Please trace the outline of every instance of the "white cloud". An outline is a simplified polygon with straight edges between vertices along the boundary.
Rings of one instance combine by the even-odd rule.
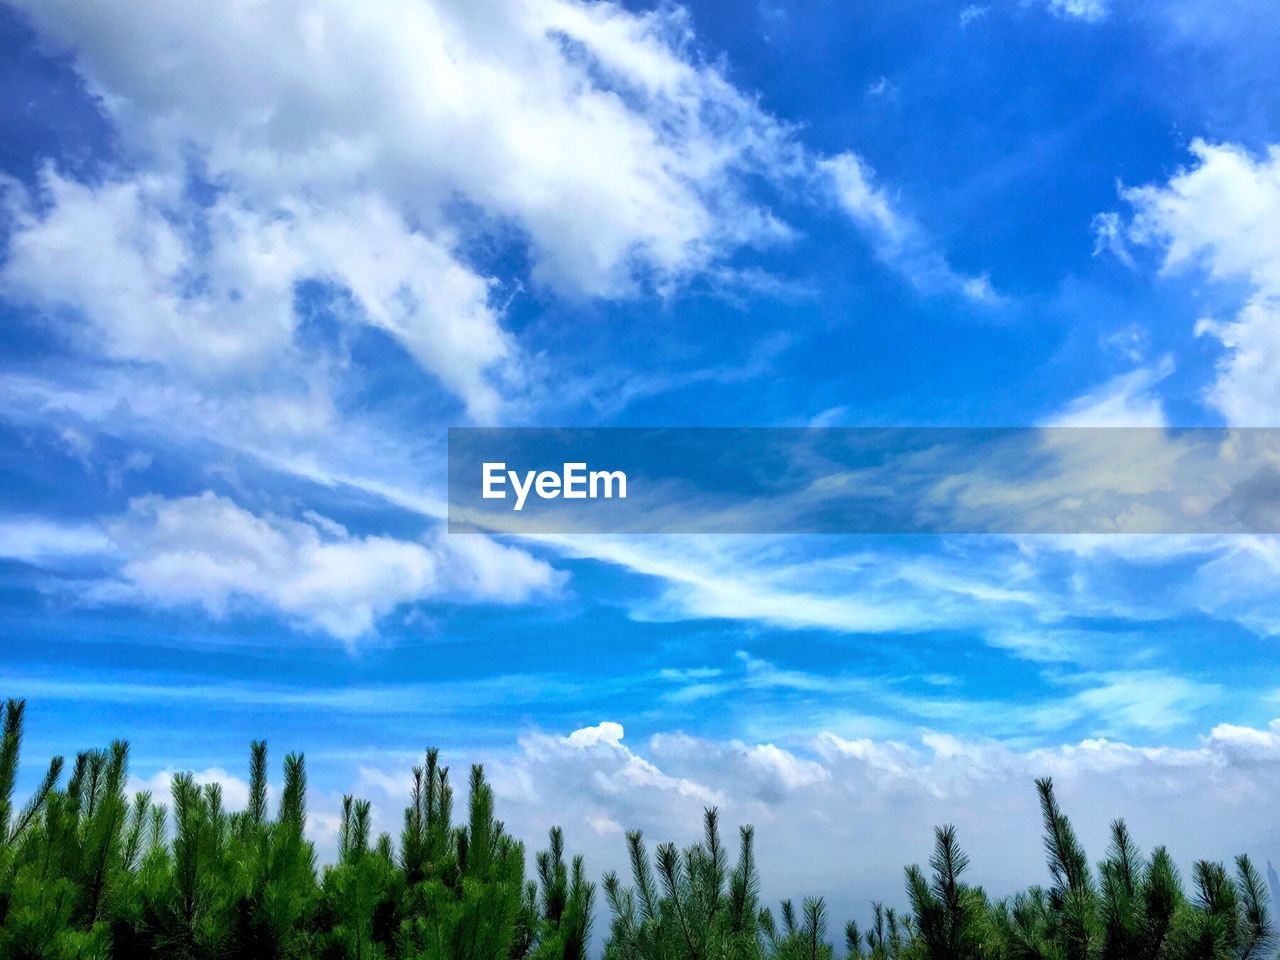
[[[960,294],[976,302],[991,305],[998,304],[1002,300],[986,275],[968,276],[955,271],[917,223],[902,213],[883,188],[875,183],[875,174],[865,160],[853,153],[843,153],[817,162],[818,173],[824,177],[839,206],[867,234],[879,259],[902,273],[917,289],[927,293],[947,292]]]
[[[1110,254],[1127,266],[1134,266],[1134,261],[1125,237],[1125,226],[1118,212],[1106,211],[1095,215],[1091,225],[1094,237],[1093,256],[1097,257],[1105,253]]]
[[[1166,356],[1153,366],[1139,368],[1111,379],[1088,393],[1073,400],[1061,412],[1050,418],[1046,425],[1052,427],[1165,427],[1167,423],[1162,400],[1152,389],[1172,374],[1174,367],[1172,357]]]
[[[200,771],[191,771],[195,783],[201,786],[216,784],[221,788],[224,808],[230,811],[239,811],[248,807],[249,783],[220,767],[211,767]],[[174,775],[180,771],[165,767],[146,780],[130,774],[126,790],[131,794],[141,791],[150,792],[155,803],[171,806],[171,789]]]
[[[619,296],[647,283],[663,290],[713,266],[736,247],[784,240],[790,232],[762,203],[747,197],[750,176],[781,184],[808,180],[815,162],[786,125],[763,111],[754,97],[731,84],[721,64],[701,56],[688,16],[680,6],[633,13],[618,5],[567,0],[493,0],[474,6],[392,0],[364,4],[284,2],[237,11],[209,29],[208,11],[193,4],[137,0],[89,13],[71,1],[20,2],[45,40],[71,49],[77,67],[135,153],[176,180],[195,150],[209,177],[251,211],[273,211],[306,201],[329,207],[354,195],[370,195],[408,223],[423,242],[451,251],[455,235],[488,236],[511,225],[527,240],[534,280],[571,295]],[[945,279],[948,267],[936,253],[897,251],[886,259],[919,280],[926,272]],[[856,156],[844,154],[827,163],[844,180]],[[473,212],[458,216],[458,200]],[[853,219],[866,223],[855,203]],[[355,258],[359,244],[343,247]]]
[[[1020,0],[1020,5],[1024,7],[1034,5],[1042,7],[1058,18],[1065,20],[1076,20],[1093,24],[1099,23],[1106,19],[1110,12],[1110,0]],[[960,28],[965,29],[973,22],[989,15],[993,8],[993,4],[980,4],[970,3],[959,11]]]
[[[563,576],[527,553],[477,537],[437,537],[421,543],[380,536],[355,537],[331,524],[254,515],[225,498],[207,492],[201,496],[170,499],[152,496],[132,500],[128,513],[106,525],[108,533],[122,557],[118,581],[99,584],[94,591],[102,599],[140,599],[164,605],[198,604],[217,617],[237,603],[266,607],[308,629],[321,631],[351,643],[373,630],[378,620],[399,605],[425,599],[476,600],[516,602],[556,590]]]
[[[625,832],[625,828],[620,824],[610,818],[602,816],[588,816],[585,820],[586,825],[599,834],[603,835],[608,834],[621,835]]]
[[[1075,536],[1022,538],[1022,547],[1034,561],[1047,553],[1060,555],[1067,562],[1072,586],[1070,604],[1079,613],[1154,621],[1164,617],[1200,613],[1240,625],[1260,636],[1280,636],[1280,606],[1273,586],[1280,571],[1280,538],[1273,535],[1163,535],[1159,536],[1079,535]],[[1001,646],[1024,647],[1033,654],[1037,641],[1024,633],[1021,638],[1002,632]],[[1143,573],[1161,567],[1171,575],[1161,587],[1154,587]],[[1082,634],[1070,632],[1063,638],[1070,646],[1085,638]],[[1139,588],[1126,587],[1125,581],[1135,573],[1144,585]],[[1050,636],[1042,650],[1047,657],[1055,647]]]
[[[1263,156],[1255,156],[1239,146],[1195,141],[1190,148],[1196,162],[1172,176],[1167,183],[1128,189],[1122,194],[1134,211],[1126,233],[1129,242],[1163,248],[1165,272],[1200,268],[1213,280],[1246,287],[1246,301],[1231,321],[1201,320],[1195,331],[1219,340],[1225,349],[1207,399],[1230,423],[1249,427],[1280,424],[1280,379],[1273,374],[1280,366],[1280,147],[1273,146]]]
[[[621,724],[614,722],[606,721],[591,727],[581,728],[572,732],[566,739],[566,744],[573,747],[591,747],[601,744],[616,746],[620,743],[624,735],[624,730]]]
[[[1230,322],[1203,320],[1195,327],[1197,335],[1209,335],[1219,340],[1227,352],[1218,365],[1218,377],[1207,393],[1208,401],[1220,411],[1230,424],[1244,426],[1280,426],[1280,390],[1273,372],[1280,368],[1280,301],[1270,296],[1259,296],[1246,304]]]
[[[278,231],[267,237],[260,223],[249,238],[240,230],[225,238],[230,248],[217,247],[225,254],[232,254],[245,239],[251,247],[223,276],[207,277],[210,294],[189,296],[184,290],[206,274],[192,263],[193,254],[179,224],[164,216],[160,206],[173,185],[159,178],[144,178],[94,189],[45,170],[40,203],[10,191],[15,225],[2,278],[8,293],[34,301],[71,308],[83,314],[95,328],[91,345],[112,358],[168,361],[196,372],[208,364],[235,365],[287,344],[291,319],[290,256]],[[236,307],[233,291],[247,298]]]
[[[729,80],[722,62],[705,57],[681,7],[634,13],[616,4],[545,0],[489,0],[477,6],[398,0],[362,4],[282,2],[239,9],[130,0],[105,11],[56,0],[20,3],[44,43],[65,50],[117,133],[129,165],[80,183],[50,166],[32,190],[7,182],[6,203],[12,222],[0,293],[44,311],[71,343],[77,375],[17,387],[32,403],[19,414],[42,425],[56,408],[63,429],[147,430],[181,446],[194,437],[257,456],[266,466],[327,483],[353,480],[383,490],[422,485],[439,461],[422,463],[423,442],[387,428],[399,415],[351,405],[366,375],[346,342],[361,325],[386,333],[478,421],[496,422],[537,405],[551,360],[527,356],[505,322],[504,301],[525,277],[568,297],[622,297],[646,288],[667,292],[694,278],[768,286],[755,269],[725,262],[740,247],[785,241],[791,234],[759,197],[761,183],[793,189],[829,179],[793,132]],[[985,278],[955,276],[876,186],[868,202],[879,213],[854,215],[891,263],[924,284],[985,301],[995,296]],[[609,395],[636,396],[694,382],[752,375],[771,358],[763,353],[742,370],[702,368],[675,379],[634,378]],[[318,336],[298,310],[299,286],[308,280],[333,291],[338,344]],[[831,162],[871,174],[852,153]],[[883,245],[896,223],[911,239]]]
[[[1047,729],[1061,729],[1069,724],[1087,718],[1107,731],[1161,731],[1175,729],[1185,725],[1192,710],[1213,703],[1221,697],[1221,688],[1154,670],[1075,675],[1066,683],[1084,688],[1062,699],[1044,701],[1030,711],[1035,725]]]
[[[625,600],[634,620],[666,622],[714,619],[838,633],[902,635],[941,629],[966,631],[1028,659],[1098,665],[1161,645],[1146,634],[1174,617],[1204,615],[1240,625],[1261,636],[1280,634],[1280,606],[1275,601],[1274,582],[1280,567],[1279,537],[1264,535],[1096,534],[944,537],[926,554],[852,537],[688,535],[676,544],[655,536],[543,536],[540,541],[567,556],[595,560],[653,580],[655,593],[637,592]],[[1070,435],[1062,438],[1062,448],[1044,450],[1084,476],[1014,490],[975,482],[969,490],[975,509],[1027,510],[1029,516],[1074,489],[1131,491],[1177,489],[1179,471],[1186,468],[1187,452],[1170,438],[1144,432],[1135,437],[1116,436],[1116,446],[1086,442],[1073,448]],[[669,698],[676,701],[706,699],[725,692],[725,676],[688,677]],[[1067,626],[1076,617],[1129,620],[1130,634]],[[1005,496],[1028,497],[1005,503]],[[1105,496],[1095,506],[1106,510]]]
[[[964,626],[989,616],[995,608],[1008,611],[1036,606],[1036,595],[1017,589],[1026,574],[1017,555],[987,556],[991,577],[971,563],[887,555],[882,552],[856,549],[828,556],[813,556],[813,538],[687,536],[677,542],[661,537],[542,537],[571,555],[588,557],[658,579],[663,587],[656,599],[632,601],[636,619],[669,620],[713,618],[761,622],[786,628],[813,628],[874,633]]]
[[[520,742],[522,755],[534,764],[566,761],[563,777],[552,784],[524,770],[518,778],[519,782],[534,789],[533,797],[542,798],[544,789],[559,790],[577,785],[587,802],[609,807],[618,814],[611,818],[622,823],[629,820],[618,808],[638,793],[658,792],[676,806],[695,811],[705,805],[725,802],[725,797],[691,778],[669,776],[652,762],[633,753],[623,744],[624,730],[620,723],[605,721],[594,726],[578,729],[563,738],[535,732],[525,735]],[[530,798],[528,792],[522,789],[517,796],[506,799]],[[506,792],[498,789],[499,797]]]
[[[1049,774],[1092,857],[1103,855],[1110,819],[1122,815],[1146,849],[1165,842],[1178,862],[1188,866],[1195,858],[1225,859],[1244,851],[1260,859],[1280,853],[1280,835],[1269,812],[1280,783],[1280,726],[1279,721],[1266,728],[1221,725],[1187,747],[1145,746],[1098,738],[1044,748],[925,732],[905,740],[849,739],[827,732],[795,737],[787,746],[659,733],[639,744],[626,741],[618,724],[606,723],[564,736],[528,734],[516,750],[489,756],[485,765],[498,793],[499,814],[510,829],[526,838],[539,838],[553,823],[564,826],[570,848],[585,853],[590,871],[628,870],[620,829],[642,828],[650,846],[666,839],[688,844],[700,836],[702,807],[715,803],[729,844],[738,823],[754,823],[766,899],[824,893],[837,917],[862,916],[870,899],[902,901],[902,866],[928,860],[934,824],[955,823],[972,862],[972,878],[998,896],[1046,879],[1033,778]],[[399,809],[408,793],[399,776],[389,778],[387,793],[373,795],[387,810]],[[1205,820],[1206,808],[1223,814]]]
[[[321,371],[314,381],[281,364],[259,392],[228,389],[205,393],[198,385],[178,382],[140,368],[87,370],[67,382],[18,374],[0,374],[0,404],[6,419],[30,430],[67,425],[132,445],[167,450],[175,458],[190,457],[210,477],[230,473],[232,485],[239,462],[244,459],[282,476],[329,488],[353,488],[436,522],[445,518],[445,498],[434,491],[444,471],[443,435],[406,437],[377,409],[336,413],[328,395],[332,384]]]
[[[840,203],[849,215],[867,229],[880,237],[886,249],[892,251],[902,246],[912,228],[894,208],[884,190],[873,183],[874,173],[863,159],[854,154],[842,154],[823,162],[822,167],[830,177]]]
[[[830,779],[830,772],[819,763],[803,759],[771,743],[751,746],[742,745],[741,750],[747,764],[757,769],[765,776],[776,780],[783,789],[798,789]]]
[[[767,211],[743,199],[735,176],[789,162],[787,131],[729,83],[718,65],[699,60],[687,16],[678,7],[633,14],[614,4],[582,4],[565,0],[490,2],[469,6],[389,0],[361,5],[287,2],[229,11],[209,30],[208,11],[196,5],[133,0],[106,13],[65,2],[22,4],[43,36],[73,49],[77,64],[130,144],[170,166],[179,165],[184,150],[199,147],[210,176],[261,202],[304,195],[326,201],[368,189],[411,212],[427,234],[437,236],[457,198],[521,230],[529,241],[536,277],[559,289],[592,295],[619,294],[647,273],[664,283],[703,267],[729,246],[776,236],[779,228]]]
[[[0,557],[34,563],[65,558],[89,557],[110,552],[112,548],[111,541],[99,528],[91,525],[64,524],[41,518],[10,517],[0,519]]]
[[[1120,355],[1130,362],[1135,364],[1143,361],[1150,346],[1150,336],[1145,327],[1135,322],[1100,337],[1100,345],[1106,350]]]
[[[160,177],[142,177],[86,186],[46,169],[38,198],[9,190],[15,226],[1,280],[9,296],[65,312],[89,325],[85,347],[115,360],[156,362],[197,383],[227,378],[243,382],[252,371],[266,375],[295,349],[294,335],[300,321],[294,310],[295,287],[306,279],[335,283],[350,293],[356,305],[355,317],[395,338],[429,372],[463,400],[474,417],[487,420],[497,413],[500,401],[494,382],[515,352],[490,303],[490,282],[459,263],[446,247],[409,228],[383,201],[368,195],[324,206],[294,201],[261,212],[225,198],[204,209],[194,209],[176,185]]]
[[[154,455],[149,452],[141,450],[132,450],[120,460],[112,464],[108,467],[106,476],[108,488],[114,491],[121,489],[128,475],[136,472],[141,473],[149,469],[154,462]]]
[[[1124,197],[1136,208],[1130,231],[1133,238],[1166,247],[1165,269],[1171,270],[1191,265],[1203,265],[1216,279],[1248,279],[1263,290],[1280,292],[1280,257],[1276,254],[1280,233],[1275,214],[1280,200],[1280,147],[1274,147],[1261,159],[1232,144],[1211,144],[1198,139],[1190,146],[1197,164],[1178,172],[1164,186],[1147,186],[1125,190]]]
[[[1222,545],[1200,566],[1187,590],[1188,597],[1202,612],[1225,619],[1233,619],[1260,636],[1280,637],[1280,599],[1275,586],[1280,575],[1280,538],[1272,536],[1254,536],[1233,539]]]
[[[1108,0],[1049,0],[1049,9],[1056,15],[1069,19],[1078,19],[1087,22],[1095,23],[1105,19],[1109,11]]]
[[[873,97],[881,97],[886,96],[891,97],[896,94],[896,87],[890,82],[886,76],[882,75],[868,84],[865,90],[866,95]]]
[[[917,722],[945,722],[1007,735],[1032,731],[1060,731],[1082,725],[1092,733],[1119,734],[1172,730],[1185,727],[1201,708],[1218,702],[1224,694],[1220,686],[1150,668],[1064,673],[1060,670],[1044,670],[1043,677],[1050,690],[1034,702],[909,692],[902,680],[925,680],[929,678],[899,678],[835,672],[813,673],[780,667],[741,651],[742,673],[723,676],[711,696],[740,697],[749,693],[763,710],[769,692],[781,692],[795,717],[832,718],[840,715],[839,708],[804,706],[806,698],[810,704],[854,698],[866,709],[894,712]],[[998,633],[991,643],[1042,663],[1075,663],[1085,665],[1143,659],[1147,649],[1136,639],[1113,634],[1101,637],[1080,631],[1059,631],[1046,626],[1037,635]],[[1109,645],[1115,648],[1108,655],[1103,649]]]

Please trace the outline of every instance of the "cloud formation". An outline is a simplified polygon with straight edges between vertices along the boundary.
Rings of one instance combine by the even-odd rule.
[[[730,80],[722,63],[703,56],[686,11],[670,6],[644,12],[571,0],[493,0],[470,6],[390,0],[361,5],[281,3],[244,8],[207,30],[207,11],[193,4],[130,0],[108,13],[59,1],[20,4],[44,41],[67,52],[125,146],[128,163],[80,183],[50,167],[33,194],[11,183],[8,204],[14,223],[3,287],[10,297],[83,319],[89,331],[81,347],[113,359],[173,363],[185,377],[271,364],[298,352],[298,284],[318,280],[352,299],[345,318],[386,332],[479,421],[495,421],[527,386],[528,359],[505,324],[503,292],[524,278],[569,300],[671,291],[699,275],[719,284],[735,251],[787,241],[793,233],[762,197],[760,184],[827,197],[865,231],[882,259],[924,289],[950,291],[987,302],[996,298],[984,277],[961,277],[871,180],[868,164],[852,152],[824,160]]]
[[[874,173],[864,159],[853,153],[844,153],[818,162],[818,168],[827,178],[838,204],[869,238],[878,258],[903,274],[913,286],[925,293],[953,293],[982,304],[995,305],[1003,302],[987,275],[968,276],[955,271],[919,225],[901,211],[882,186],[875,183]]]
[[[1163,252],[1163,271],[1170,273],[1198,270],[1217,283],[1245,288],[1245,299],[1231,320],[1201,319],[1195,333],[1216,339],[1224,349],[1215,380],[1206,393],[1207,400],[1233,426],[1274,426],[1280,423],[1280,380],[1273,375],[1280,366],[1280,147],[1272,147],[1260,156],[1232,143],[1213,144],[1197,138],[1190,147],[1195,162],[1173,175],[1167,182],[1128,189],[1121,194],[1133,211],[1122,237],[1132,244],[1151,246]],[[1106,245],[1116,249],[1121,237],[1115,221],[1106,221]]]
[[[78,66],[127,140],[165,166],[178,166],[184,150],[197,145],[211,178],[268,205],[301,193],[324,202],[368,189],[412,214],[428,235],[447,231],[449,205],[461,199],[491,219],[509,221],[527,237],[536,277],[560,289],[593,295],[618,293],[649,272],[666,281],[700,267],[730,245],[775,233],[772,216],[742,197],[735,175],[785,161],[792,148],[785,129],[728,81],[718,65],[700,59],[687,15],[678,7],[633,14],[614,4],[502,0],[467,6],[390,0],[366,5],[281,3],[241,10],[206,30],[206,12],[196,5],[133,0],[108,15],[63,2],[23,5],[42,35],[73,50]]]
[[[586,853],[590,870],[627,869],[624,844],[616,828],[642,829],[650,845],[667,839],[689,844],[699,838],[702,809],[715,804],[728,831],[741,822],[755,824],[766,897],[818,893],[828,896],[838,914],[861,916],[871,899],[901,900],[901,867],[928,859],[933,825],[955,823],[973,863],[973,877],[996,895],[1045,880],[1040,820],[1032,780],[1053,775],[1062,802],[1092,856],[1101,857],[1112,817],[1129,818],[1140,844],[1171,842],[1174,858],[1185,866],[1198,857],[1224,859],[1242,851],[1263,857],[1280,843],[1268,811],[1280,781],[1280,721],[1261,728],[1220,724],[1186,748],[1145,747],[1110,739],[1089,739],[1050,748],[1026,749],[1010,743],[924,732],[907,739],[846,738],[826,731],[782,743],[714,739],[664,731],[634,745],[616,722],[606,721],[562,736],[538,732],[524,735],[515,751],[492,755],[486,763],[504,821],[519,834],[536,839],[555,823],[564,826],[570,845]],[[409,789],[403,772],[367,767],[361,770],[357,787],[371,796],[391,829]],[[1207,823],[1204,809],[1221,811]],[[1178,838],[1195,837],[1194,849]]]
[[[378,620],[402,605],[423,601],[519,603],[557,593],[566,576],[528,553],[481,536],[448,537],[438,530],[419,541],[352,533],[338,523],[310,512],[299,519],[250,512],[228,498],[207,492],[189,497],[146,496],[132,499],[126,512],[94,526],[69,526],[43,520],[17,518],[0,523],[8,545],[3,556],[56,569],[71,561],[95,558],[106,565],[103,574],[86,588],[89,600],[166,606],[197,605],[216,618],[233,611],[271,611],[303,630],[321,632],[352,645],[375,630]]]
[[[295,289],[307,279],[333,284],[348,292],[356,309],[343,314],[385,332],[463,401],[472,416],[485,420],[497,414],[501,400],[495,382],[516,351],[491,302],[491,282],[460,263],[449,249],[407,226],[398,214],[377,196],[354,197],[322,207],[313,202],[291,201],[263,213],[227,196],[207,208],[193,205],[180,182],[160,176],[119,179],[90,187],[47,168],[36,196],[12,187],[9,194],[14,231],[0,281],[10,297],[66,316],[65,333],[88,356],[157,364],[207,390],[221,379],[250,383],[253,373],[266,378],[273,366],[301,359],[294,339],[303,320],[295,308]],[[85,337],[77,338],[77,321],[88,325]]]
[[[1092,23],[1099,22],[1107,17],[1109,10],[1108,0],[1049,0],[1048,7],[1055,14],[1067,19],[1076,19]]]

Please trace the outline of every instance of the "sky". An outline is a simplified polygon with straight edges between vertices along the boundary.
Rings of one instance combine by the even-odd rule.
[[[623,829],[691,843],[706,805],[757,829],[766,896],[826,894],[836,916],[863,916],[871,898],[902,901],[901,866],[927,859],[935,823],[957,823],[976,879],[997,893],[1044,880],[1032,779],[1052,774],[1093,858],[1102,856],[1109,819],[1127,817],[1140,844],[1168,843],[1176,859],[1280,856],[1273,801],[1280,789],[1280,541],[1268,536],[461,536],[444,531],[446,430],[451,426],[1280,426],[1280,8],[1266,0],[1018,0],[647,5],[543,0],[195,3],[19,0],[0,9],[0,694],[27,698],[26,784],[51,756],[129,739],[134,785],[162,791],[172,770],[191,769],[243,801],[250,739],[307,754],[312,838],[330,851],[342,794],[371,798],[380,828],[396,829],[413,765],[432,744],[458,769],[483,760],[507,825],[532,843],[555,822],[596,873],[624,863]]]

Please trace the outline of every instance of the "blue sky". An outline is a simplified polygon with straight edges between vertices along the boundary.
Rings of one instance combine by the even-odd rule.
[[[330,845],[337,798],[351,789],[372,797],[383,826],[395,825],[410,763],[430,743],[460,763],[487,760],[509,824],[532,833],[560,821],[597,870],[618,862],[623,826],[686,840],[707,802],[758,826],[779,886],[831,894],[843,908],[897,889],[901,863],[923,855],[932,823],[954,819],[971,838],[977,874],[996,888],[1040,879],[1030,778],[1053,772],[1097,853],[1108,817],[1132,815],[1145,842],[1197,838],[1180,856],[1280,855],[1270,807],[1280,785],[1280,543],[1268,537],[611,537],[483,539],[443,533],[445,429],[452,425],[1280,425],[1280,101],[1271,47],[1280,12],[1259,0],[1091,0],[651,6],[496,0],[461,7],[432,0],[228,6],[220,12],[135,0],[99,8],[45,0],[0,9],[3,232],[0,265],[0,676],[5,694],[29,698],[29,776],[43,757],[128,737],[139,784],[188,766],[239,791],[249,739],[308,752],[315,839]],[[848,844],[866,869],[847,877]],[[1231,813],[1206,826],[1206,804]]]

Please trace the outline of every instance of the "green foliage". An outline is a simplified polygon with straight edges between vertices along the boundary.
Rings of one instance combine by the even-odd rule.
[[[467,823],[452,823],[452,788],[434,750],[416,774],[397,854],[391,836],[371,837],[372,811],[368,801],[347,797],[343,802],[337,863],[319,870],[306,830],[306,766],[301,754],[286,756],[279,805],[273,820],[268,811],[268,756],[265,742],[251,744],[248,805],[243,812],[227,812],[219,785],[199,785],[188,772],[173,776],[170,807],[154,803],[148,792],[127,797],[128,749],[124,743],[80,754],[65,785],[61,786],[62,762],[57,758],[27,804],[15,813],[13,800],[23,728],[24,703],[8,701],[0,745],[0,957],[4,960],[311,960],[578,960],[587,954],[594,894],[581,858],[565,863],[563,834],[552,830],[549,850],[537,855],[537,879],[525,880],[525,849],[495,820],[493,795],[480,767],[472,768]]]
[[[640,832],[627,833],[633,886],[625,889],[615,873],[607,873],[602,884],[613,918],[604,953],[605,960],[655,960],[672,957],[706,960],[710,958],[752,958],[764,956],[766,939],[774,948],[776,956],[805,956],[795,952],[778,953],[784,946],[789,952],[799,948],[799,931],[777,932],[770,916],[759,909],[759,880],[754,857],[752,828],[741,828],[738,862],[730,869],[720,836],[717,810],[709,809],[705,813],[703,841],[680,852],[673,844],[658,845],[652,866]],[[813,920],[825,922],[825,909],[818,902]],[[820,940],[824,933],[815,926],[814,936]]]
[[[988,947],[992,941],[990,907],[981,889],[968,886],[960,879],[968,865],[968,858],[959,847],[955,828],[949,825],[935,830],[935,851],[930,863],[933,873],[929,881],[917,866],[906,868],[907,888],[915,920],[915,953],[928,960],[957,960],[1001,955]]]
[[[285,757],[278,809],[270,816],[266,743],[251,744],[247,809],[229,813],[218,785],[199,785],[188,772],[174,775],[167,806],[145,792],[127,797],[128,747],[123,742],[78,755],[64,786],[62,758],[55,758],[23,807],[14,804],[25,710],[22,701],[7,702],[0,739],[0,960],[585,960],[591,939],[595,892],[581,857],[567,857],[563,832],[553,827],[527,878],[525,849],[496,818],[493,792],[478,765],[471,768],[465,822],[454,824],[453,786],[434,749],[415,770],[400,836],[374,835],[370,802],[349,796],[342,803],[336,862],[320,869],[306,831],[306,766],[300,753]],[[1123,821],[1114,821],[1106,857],[1092,868],[1049,779],[1037,781],[1049,882],[995,902],[966,879],[969,863],[954,826],[938,827],[927,872],[915,865],[905,871],[906,912],[876,902],[866,929],[847,923],[839,955],[860,960],[1266,960],[1277,955],[1266,886],[1250,858],[1194,864],[1190,896],[1164,846],[1144,857]],[[602,881],[611,921],[603,941],[603,960],[835,960],[826,903],[820,898],[781,902],[777,915],[762,906],[752,827],[740,827],[736,859],[722,845],[718,812],[708,809],[701,841],[685,849],[660,843],[651,856],[639,832],[627,833],[630,885],[611,872]]]

